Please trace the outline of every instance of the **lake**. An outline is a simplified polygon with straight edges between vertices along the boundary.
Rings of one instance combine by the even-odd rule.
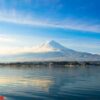
[[[14,66],[0,66],[0,95],[5,96],[6,100],[100,100],[100,66],[65,66],[67,67],[61,66],[26,66],[18,66],[12,65]]]

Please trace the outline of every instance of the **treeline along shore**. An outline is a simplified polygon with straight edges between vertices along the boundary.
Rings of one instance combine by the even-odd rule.
[[[84,66],[87,65],[93,65],[100,66],[100,61],[41,61],[37,62],[20,62],[6,63],[0,63],[0,65],[18,65],[16,66],[21,65],[44,65],[48,66],[48,65],[50,66],[53,65],[51,66],[55,65],[53,66],[58,65],[56,66],[61,65],[65,66],[74,65]]]

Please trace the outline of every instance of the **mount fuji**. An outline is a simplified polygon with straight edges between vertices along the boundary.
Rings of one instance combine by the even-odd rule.
[[[17,54],[6,56],[4,57],[5,61],[12,62],[21,62],[30,61],[28,62],[33,61],[100,61],[100,55],[94,54],[83,52],[79,52],[65,47],[58,43],[54,41],[50,41],[41,45],[36,48],[31,48],[31,51]],[[1,62],[2,60],[2,58],[0,58]]]

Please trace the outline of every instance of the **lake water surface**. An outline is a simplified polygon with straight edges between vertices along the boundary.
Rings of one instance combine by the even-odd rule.
[[[6,100],[100,100],[100,66],[75,66],[71,67],[55,66],[29,66],[25,65],[27,66],[0,66],[0,95],[5,96]]]

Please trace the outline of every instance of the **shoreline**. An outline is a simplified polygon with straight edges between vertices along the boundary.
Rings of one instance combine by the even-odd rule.
[[[45,65],[49,66],[47,65],[51,66],[50,65],[52,66],[55,65],[53,66],[58,65],[67,66],[74,65],[72,66],[77,65],[83,66],[88,65],[93,65],[100,66],[100,61],[37,61],[39,62],[34,61],[32,62],[14,62],[4,63],[0,63],[0,65]]]

